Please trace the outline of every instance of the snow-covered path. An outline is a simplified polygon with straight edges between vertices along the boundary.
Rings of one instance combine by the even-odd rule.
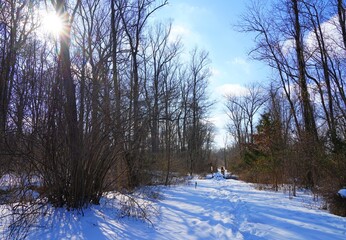
[[[330,239],[346,239],[346,222],[345,218],[337,217],[322,211],[309,209],[308,203],[304,203],[300,198],[293,200],[281,193],[268,192],[255,190],[249,184],[238,181],[224,181],[199,180],[196,190],[194,186],[186,187],[178,187],[167,190],[165,194],[165,200],[160,204],[162,208],[163,218],[157,230],[160,234],[155,236],[160,239],[249,239],[253,240],[260,239],[319,239],[323,240]]]
[[[190,185],[176,186],[162,189],[163,199],[157,203],[159,215],[153,218],[154,227],[141,221],[127,218],[117,218],[115,211],[110,208],[101,208],[96,206],[86,211],[84,217],[77,215],[59,214],[47,221],[51,223],[51,228],[32,232],[29,239],[136,239],[160,239],[164,240],[197,239],[241,239],[248,240],[277,239],[292,240],[296,239],[327,240],[346,239],[346,219],[332,215],[324,211],[318,210],[312,206],[307,196],[290,199],[282,193],[255,190],[251,185],[240,181],[229,180],[225,181],[203,180],[193,180]],[[195,190],[195,181],[197,181],[197,187]]]

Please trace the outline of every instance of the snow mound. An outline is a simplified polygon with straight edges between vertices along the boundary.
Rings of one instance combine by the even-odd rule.
[[[224,175],[219,172],[216,172],[214,175],[214,179],[218,181],[223,180],[225,180],[224,176],[222,176]]]
[[[344,189],[340,189],[338,192],[339,196],[342,198],[346,198],[346,188]]]
[[[213,174],[207,174],[205,177],[205,179],[212,179],[213,178]]]

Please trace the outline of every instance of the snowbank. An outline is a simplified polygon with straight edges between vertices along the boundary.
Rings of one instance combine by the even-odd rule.
[[[346,198],[346,188],[344,189],[340,189],[338,192],[339,196],[342,198]]]
[[[214,173],[214,178],[213,179],[218,181],[223,180],[225,180],[223,174],[219,172],[215,172],[217,173]]]

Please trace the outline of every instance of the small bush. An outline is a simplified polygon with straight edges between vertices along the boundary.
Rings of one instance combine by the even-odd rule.
[[[343,198],[337,194],[333,194],[335,195],[330,196],[328,200],[329,204],[329,208],[330,212],[336,215],[343,216],[341,217],[346,217],[346,198]]]

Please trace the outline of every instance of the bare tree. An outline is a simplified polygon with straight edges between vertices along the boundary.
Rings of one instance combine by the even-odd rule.
[[[115,2],[120,15],[120,17],[124,30],[129,48],[131,58],[130,101],[129,115],[131,124],[130,125],[131,132],[130,134],[129,143],[126,155],[126,161],[129,174],[129,186],[134,187],[139,184],[138,176],[141,162],[139,152],[143,138],[143,134],[142,134],[144,124],[141,120],[140,101],[140,96],[141,88],[139,68],[139,57],[138,55],[140,51],[141,38],[148,19],[155,11],[167,4],[167,0],[155,6],[153,0],[141,0],[139,1],[119,1]]]
[[[236,96],[228,95],[226,101],[226,113],[228,116],[230,121],[227,126],[228,128],[228,132],[230,133],[234,140],[236,144],[240,149],[243,143],[245,143],[245,135],[244,126],[243,122],[245,118],[243,109],[242,108],[241,98],[240,96]]]
[[[257,115],[266,101],[267,100],[264,96],[263,90],[260,85],[253,84],[247,87],[247,92],[242,96],[230,95],[226,97],[227,99],[226,106],[227,110],[226,112],[229,117],[231,121],[229,128],[230,133],[234,136],[236,141],[239,145],[247,143],[253,144],[253,137],[255,133],[255,119]]]
[[[189,79],[187,79],[188,83],[191,87],[190,88],[190,95],[188,100],[190,111],[190,122],[187,130],[188,135],[187,139],[188,143],[189,163],[189,171],[191,175],[192,175],[196,167],[197,161],[202,158],[202,148],[204,143],[203,134],[203,121],[206,115],[207,111],[211,104],[207,99],[207,82],[210,75],[208,66],[209,62],[208,53],[204,51],[199,52],[197,48],[192,50],[190,63],[188,71],[189,71]]]
[[[30,13],[35,8],[37,4],[30,4],[27,2],[7,1],[2,3],[0,11],[0,89],[0,153],[5,151],[10,147],[6,143],[6,136],[9,131],[7,131],[8,128],[9,106],[13,89],[15,86],[16,74],[18,66],[18,59],[21,54],[21,51],[29,37],[31,36],[33,32],[38,26],[38,24]],[[22,99],[17,99],[14,101],[21,100],[18,106],[17,123],[17,127],[19,127],[19,131],[22,131],[22,116],[18,116],[23,113],[22,109],[24,106],[23,92],[18,95],[22,95]]]

